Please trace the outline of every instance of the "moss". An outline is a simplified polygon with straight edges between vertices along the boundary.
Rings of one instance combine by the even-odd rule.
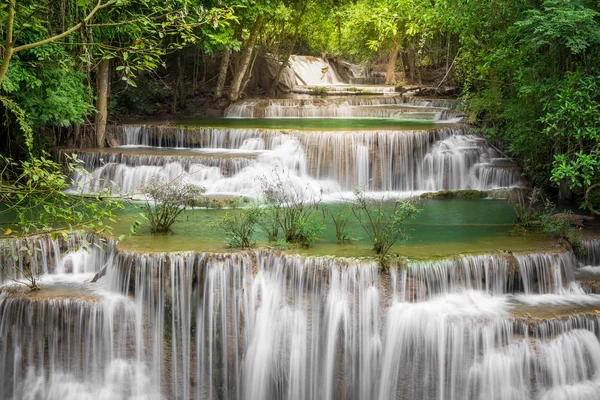
[[[436,192],[429,192],[421,194],[420,197],[422,199],[439,199],[437,200],[446,199],[456,199],[454,198],[463,199],[482,199],[488,197],[487,193],[482,191],[474,190],[458,190],[454,191],[446,190]]]

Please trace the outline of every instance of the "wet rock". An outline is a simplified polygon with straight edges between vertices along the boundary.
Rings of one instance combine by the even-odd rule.
[[[482,191],[474,190],[458,190],[454,191],[446,190],[435,192],[429,192],[421,194],[420,197],[422,199],[452,199],[456,198],[463,199],[480,199],[488,197],[487,193]]]

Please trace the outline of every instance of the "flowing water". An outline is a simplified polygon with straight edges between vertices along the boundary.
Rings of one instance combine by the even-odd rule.
[[[598,339],[600,296],[585,291],[575,277],[579,267],[572,253],[489,254],[428,261],[408,261],[401,267],[382,273],[376,264],[360,260],[287,256],[265,251],[225,255],[200,253],[140,254],[119,252],[110,242],[70,251],[78,239],[54,240],[44,239],[10,244],[14,247],[38,247],[37,253],[4,260],[6,273],[16,276],[26,262],[46,270],[41,291],[19,296],[6,289],[0,298],[0,398],[92,399],[470,399],[596,399],[600,393],[600,343]],[[106,274],[96,283],[89,283],[92,275],[106,265]],[[600,249],[600,241],[588,242],[588,247]]]
[[[463,127],[444,127],[426,130],[403,130],[389,129],[361,131],[309,131],[289,129],[258,129],[191,127],[182,128],[168,127],[127,126],[114,128],[114,134],[125,147],[122,152],[114,148],[110,154],[84,152],[78,153],[88,173],[74,176],[74,186],[90,193],[109,188],[114,192],[126,194],[136,193],[152,175],[158,174],[170,179],[182,176],[190,182],[207,188],[209,194],[260,196],[259,180],[277,175],[286,177],[298,187],[308,187],[311,194],[321,193],[332,198],[341,198],[359,185],[369,191],[397,192],[412,195],[427,191],[470,189],[485,190],[522,186],[520,170],[480,138],[471,134]],[[161,154],[156,148],[176,148]]]
[[[207,227],[223,213],[219,210],[194,210],[186,213],[172,235],[152,236],[141,227],[139,234],[119,244],[94,235],[0,241],[0,399],[63,400],[214,400],[284,400],[597,400],[600,396],[600,239],[585,239],[582,257],[538,242],[533,238],[507,237],[513,214],[509,205],[498,200],[432,200],[424,204],[422,214],[406,226],[412,248],[400,243],[393,251],[405,256],[386,272],[368,258],[349,258],[372,254],[358,226],[349,225],[357,241],[335,246],[331,225],[313,248],[314,254],[341,254],[348,257],[298,255],[267,250],[223,252],[222,236]],[[73,175],[73,191],[135,194],[155,174],[206,187],[210,194],[261,197],[259,180],[287,176],[286,186],[333,201],[345,200],[357,185],[381,196],[412,196],[428,190],[513,188],[524,186],[519,169],[496,148],[464,126],[454,101],[370,94],[393,92],[393,87],[374,86],[351,95],[319,97],[300,95],[285,99],[247,100],[231,105],[225,118],[109,127],[109,135],[121,146],[109,149],[58,149],[57,158],[78,155],[83,170]],[[291,59],[301,92],[311,92],[311,86],[327,86],[330,92],[349,92],[332,62],[296,55]],[[24,286],[30,273],[41,276],[38,291],[30,291]],[[116,224],[117,235],[131,222],[128,213]]]

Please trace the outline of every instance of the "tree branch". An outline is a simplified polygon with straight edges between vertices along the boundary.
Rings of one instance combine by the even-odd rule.
[[[82,25],[87,23],[96,13],[103,9],[111,6],[115,4],[117,0],[111,0],[103,4],[102,5],[102,0],[98,0],[97,4],[83,20],[69,29],[59,34],[49,38],[36,42],[12,48],[14,53],[26,50],[48,44],[67,36],[78,30]]]
[[[6,40],[7,48],[12,47],[13,43],[13,31],[15,15],[15,9],[16,5],[14,0],[13,0],[9,2],[9,6],[8,15]]]

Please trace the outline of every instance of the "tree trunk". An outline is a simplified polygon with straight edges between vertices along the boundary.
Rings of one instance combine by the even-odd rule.
[[[415,70],[416,60],[416,56],[414,48],[412,47],[412,43],[411,43],[408,50],[407,54],[408,58],[408,63],[407,64],[410,82],[412,84],[414,84],[416,80],[416,74]]]
[[[240,59],[239,68],[236,68],[231,87],[230,95],[230,99],[232,102],[238,100],[240,95],[240,90],[243,79],[250,64],[252,55],[257,38],[262,26],[263,16],[259,15],[256,20],[249,37],[246,42],[245,46]]]
[[[391,50],[389,59],[387,67],[385,85],[396,85],[396,75],[395,77],[396,66],[400,44],[400,39],[395,39]]]
[[[244,77],[243,82],[240,88],[240,92],[241,94],[245,93],[246,89],[246,88],[252,77],[252,73],[258,53],[259,52],[255,51],[253,53],[252,61],[249,67],[247,68],[246,73]]]
[[[12,58],[12,47],[7,47],[4,52],[2,60],[2,64],[0,66],[0,89],[2,86],[3,81],[6,76],[11,58]]]
[[[289,47],[288,51],[283,62],[279,66],[276,73],[273,81],[269,88],[268,93],[269,97],[273,97],[282,72],[288,64],[290,58],[295,46],[299,34],[299,30],[302,23],[302,20],[306,10],[308,4],[308,0],[304,5],[296,21],[295,29],[293,38],[292,42]],[[338,25],[339,23],[339,15],[338,17]]]
[[[229,49],[225,49],[223,52],[221,63],[218,76],[217,85],[215,90],[214,97],[217,99],[223,96],[224,88],[226,80],[228,68],[229,66],[231,53]]]
[[[97,113],[95,122],[96,140],[96,147],[105,147],[105,139],[108,111],[108,101],[110,90],[110,59],[104,59],[100,61],[97,74],[97,98],[96,105]]]
[[[176,62],[176,81],[173,101],[172,104],[172,114],[176,114],[183,102],[184,93],[183,77],[184,73],[183,62],[182,57],[183,59],[182,51],[180,50],[177,55]]]
[[[6,76],[8,70],[9,64],[13,54],[13,48],[14,44],[13,39],[13,30],[15,15],[15,4],[14,0],[8,2],[8,17],[6,31],[6,40],[5,47],[4,51],[2,55],[2,62],[0,65],[0,89],[1,89],[3,81]]]

